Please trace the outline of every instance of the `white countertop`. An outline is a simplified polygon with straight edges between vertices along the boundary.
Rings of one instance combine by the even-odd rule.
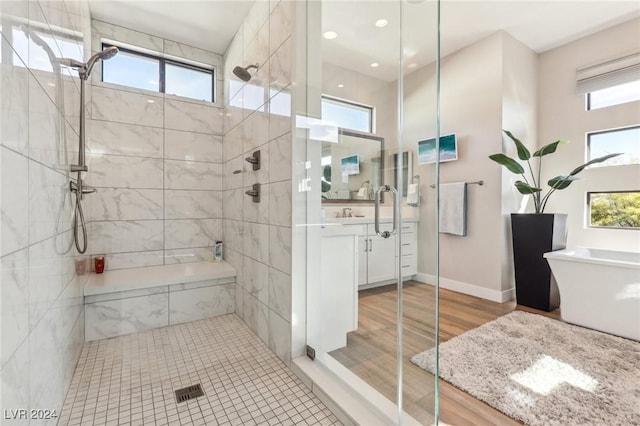
[[[236,270],[226,262],[214,262],[204,261],[190,263],[154,266],[107,271],[102,274],[92,273],[84,290],[84,295],[86,296],[110,293],[121,291],[137,290],[161,286],[232,277],[236,277]]]

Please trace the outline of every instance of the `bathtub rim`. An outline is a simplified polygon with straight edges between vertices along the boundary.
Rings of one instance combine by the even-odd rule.
[[[606,259],[589,256],[590,250],[599,250],[614,253],[625,253],[640,254],[640,253],[636,252],[600,249],[585,247],[579,247],[571,249],[563,249],[544,253],[544,258],[554,260],[584,263],[626,268],[640,270],[640,263],[636,263],[622,260]]]

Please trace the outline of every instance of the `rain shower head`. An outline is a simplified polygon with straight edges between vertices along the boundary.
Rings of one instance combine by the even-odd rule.
[[[246,67],[236,66],[233,70],[233,74],[235,75],[243,81],[248,82],[252,77],[248,70],[252,68],[258,69],[259,65],[259,64],[255,63],[257,64],[252,64]]]

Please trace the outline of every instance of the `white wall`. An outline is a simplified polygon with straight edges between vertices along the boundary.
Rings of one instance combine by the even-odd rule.
[[[501,248],[505,240],[505,220],[502,209],[503,178],[500,168],[486,157],[502,150],[503,78],[505,71],[504,50],[509,38],[506,33],[496,33],[442,59],[441,73],[441,134],[455,133],[458,139],[458,160],[441,164],[441,183],[484,180],[485,186],[468,185],[468,236],[461,237],[435,233],[435,213],[434,191],[429,185],[435,183],[435,165],[417,165],[415,154],[417,140],[435,136],[435,74],[432,66],[422,68],[407,76],[405,82],[405,139],[414,153],[416,160],[414,172],[422,177],[423,204],[420,208],[419,247],[418,271],[429,276],[435,274],[435,253],[434,238],[440,237],[440,267],[441,283],[455,289],[490,298],[499,299],[503,297],[502,291],[511,287],[502,273],[507,254]]]
[[[624,23],[546,52],[540,55],[540,71],[538,125],[539,142],[541,146],[559,139],[569,139],[572,143],[559,147],[556,153],[544,158],[543,181],[558,175],[565,174],[586,161],[586,133],[596,131],[640,124],[640,101],[585,112],[585,97],[576,92],[576,69],[597,64],[640,50],[640,17]],[[623,250],[640,251],[640,235],[634,230],[589,229],[586,225],[586,195],[587,191],[640,190],[640,164],[619,167],[603,167],[586,170],[579,175],[582,179],[563,191],[553,195],[548,204],[546,212],[568,213],[568,247],[583,246]]]
[[[532,153],[535,151],[537,138],[537,119],[538,55],[526,46],[507,34],[503,36],[503,86],[502,129],[510,131],[528,146]],[[502,179],[502,240],[500,245],[502,254],[502,291],[513,288],[515,284],[513,265],[512,239],[510,214],[521,210],[523,196],[515,189],[514,184],[520,177],[501,167]],[[503,135],[503,151],[512,157],[516,159],[517,155],[513,142],[508,136]],[[492,162],[493,167],[498,166]],[[531,164],[536,164],[533,159]]]
[[[79,37],[64,53],[88,58],[90,35],[89,11],[86,2],[70,1],[23,1],[19,2],[0,2],[2,57],[0,68],[0,120],[2,124],[0,136],[0,210],[1,214],[0,281],[0,322],[1,326],[0,357],[0,410],[3,414],[2,424],[27,424],[28,420],[12,421],[4,416],[10,410],[49,409],[59,414],[84,341],[84,315],[82,290],[88,276],[75,276],[74,260],[78,253],[73,247],[69,166],[75,162],[72,153],[77,152],[79,104],[79,81],[76,73],[53,66],[57,58],[63,57],[58,38],[61,32],[74,33]],[[49,36],[49,48],[55,58],[49,57],[39,45],[32,43],[26,49],[24,28]],[[57,419],[50,419],[36,424],[55,424]],[[40,70],[45,64],[58,72]]]
[[[244,321],[284,362],[289,363],[291,355],[291,298],[292,190],[291,171],[292,129],[291,108],[292,77],[291,70],[293,43],[291,33],[294,2],[283,0],[277,2],[255,1],[225,54],[224,67],[226,97],[224,129],[224,228],[225,259],[238,270],[236,293],[236,311]],[[259,63],[259,70],[249,70],[254,77],[246,84],[231,74],[235,65]],[[256,149],[261,151],[261,169],[255,172],[246,160]],[[245,193],[255,183],[261,183],[261,202],[256,204]]]
[[[106,254],[106,269],[115,269],[199,261],[211,258],[214,242],[222,239],[223,180],[222,111],[222,56],[217,54],[104,22],[93,20],[92,53],[100,51],[102,38],[149,50],[159,55],[169,55],[216,68],[218,104],[101,82],[101,67],[96,66],[90,80],[92,92],[89,113],[87,142],[89,167],[86,180],[99,191],[86,197],[86,215],[91,224],[89,251],[93,254]]]

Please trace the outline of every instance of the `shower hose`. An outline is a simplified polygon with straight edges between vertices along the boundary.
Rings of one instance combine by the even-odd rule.
[[[81,181],[76,192],[75,191],[76,199],[73,218],[73,229],[75,245],[77,250],[80,254],[85,254],[87,247],[87,235],[86,224],[83,212],[82,205],[82,185]],[[78,220],[82,229],[82,246],[80,243],[80,239],[78,233]]]

